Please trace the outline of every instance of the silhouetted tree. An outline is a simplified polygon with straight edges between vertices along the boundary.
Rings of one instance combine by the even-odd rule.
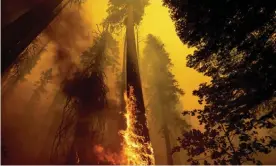
[[[134,29],[134,26],[139,24],[141,22],[144,11],[145,6],[148,4],[148,0],[137,0],[133,1],[123,0],[109,0],[109,6],[107,11],[108,15],[104,23],[110,26],[111,29],[119,29],[125,26],[126,28],[126,69],[127,95],[129,95],[131,85],[134,89],[134,95],[136,98],[137,111],[135,116],[137,121],[136,128],[141,128],[142,125],[142,130],[136,130],[138,136],[143,136],[145,139],[143,143],[150,143],[149,132],[146,123],[147,123],[145,113],[145,109],[141,85],[138,62],[136,44]]]
[[[186,122],[180,119],[180,114],[177,109],[177,105],[179,102],[179,97],[184,94],[183,90],[179,88],[178,82],[175,80],[174,76],[171,71],[173,65],[169,56],[165,49],[164,44],[156,37],[150,34],[147,37],[143,57],[142,66],[143,79],[145,80],[145,89],[144,91],[149,98],[148,104],[148,108],[150,111],[155,124],[160,127],[162,135],[164,136],[166,149],[167,163],[169,165],[174,165],[172,154],[172,143],[171,143],[174,134],[170,131],[177,130],[181,125],[185,126]],[[182,124],[176,123],[180,121],[182,122]]]
[[[257,152],[264,153],[269,153],[275,146],[275,140],[269,136],[265,137],[261,136],[255,128],[260,129],[270,129],[275,127],[273,121],[276,117],[275,112],[275,108],[266,107],[265,109],[258,109],[263,105],[271,105],[276,94],[276,66],[275,43],[275,5],[270,1],[260,1],[262,0],[250,1],[224,0],[219,2],[198,0],[194,1],[164,0],[164,4],[170,8],[171,16],[175,22],[177,32],[183,43],[196,48],[194,54],[187,57],[187,66],[193,68],[207,76],[213,78],[210,84],[205,83],[200,85],[199,89],[194,91],[194,94],[200,98],[199,103],[206,102],[204,108],[192,111],[191,115],[197,115],[198,120],[206,127],[204,132],[196,130],[186,133],[180,142],[182,147],[187,150],[191,157],[190,161],[199,162],[193,157],[203,154],[208,151],[211,153],[212,161],[219,164],[229,163],[234,164],[239,164],[249,161],[260,163],[254,159],[253,154]],[[235,142],[232,138],[238,137]]]

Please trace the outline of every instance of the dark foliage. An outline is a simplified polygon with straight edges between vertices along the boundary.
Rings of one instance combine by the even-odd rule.
[[[199,103],[206,102],[204,109],[200,110],[195,110],[190,114],[197,115],[201,124],[205,125],[206,131],[202,133],[205,147],[209,140],[215,140],[216,146],[225,146],[223,152],[218,155],[213,156],[213,161],[219,164],[228,163],[241,163],[247,161],[259,162],[254,160],[253,154],[258,152],[263,153],[268,153],[275,147],[272,143],[276,141],[270,137],[262,137],[255,129],[270,129],[275,127],[275,116],[276,79],[275,30],[276,26],[275,21],[275,5],[270,1],[263,1],[259,0],[249,1],[227,0],[219,1],[208,1],[198,0],[192,1],[168,0],[164,0],[164,4],[170,8],[171,16],[175,22],[177,32],[180,38],[184,43],[197,48],[193,55],[188,56],[187,66],[193,68],[207,76],[212,78],[211,84],[204,83],[200,85],[199,89],[194,91],[194,94],[200,98]],[[186,142],[182,148],[189,150],[192,157],[200,155],[213,148],[208,147],[202,148],[203,143],[200,146],[193,141],[189,140],[186,134],[182,141]],[[207,133],[213,130],[224,133],[214,139]],[[230,143],[238,141],[233,141],[229,138],[238,137],[239,145]],[[192,153],[192,146],[199,149]],[[193,136],[193,131],[189,135]]]
[[[117,63],[118,49],[117,42],[108,31],[104,30],[104,31],[96,35],[92,46],[80,56],[82,68],[75,72],[72,76],[65,79],[63,83],[62,90],[67,99],[66,103],[63,109],[63,117],[57,133],[57,137],[54,141],[52,156],[56,158],[64,146],[69,147],[65,144],[72,144],[71,148],[66,150],[68,154],[67,164],[76,164],[76,153],[78,153],[80,161],[80,164],[95,164],[96,162],[92,151],[93,147],[89,147],[86,145],[92,145],[98,143],[103,133],[105,125],[105,118],[103,110],[107,105],[107,95],[108,89],[105,82],[105,70],[108,68],[116,68]],[[71,134],[73,135],[73,142],[70,143],[67,137]]]

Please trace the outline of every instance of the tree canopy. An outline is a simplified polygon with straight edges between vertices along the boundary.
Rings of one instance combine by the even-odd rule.
[[[144,8],[149,4],[149,0],[109,0],[108,7],[107,11],[108,15],[104,22],[104,23],[109,25],[113,25],[114,28],[122,27],[126,22],[125,22],[128,15],[128,9],[129,5],[132,5],[133,6],[133,10],[134,24],[137,25],[140,23],[144,14]]]
[[[251,1],[225,0],[219,1],[210,1],[198,0],[192,1],[168,0],[164,0],[164,5],[170,8],[171,17],[175,22],[177,33],[184,44],[197,49],[194,54],[187,57],[187,66],[193,68],[207,76],[213,78],[210,84],[204,83],[200,85],[199,89],[194,91],[194,95],[199,96],[201,105],[205,100],[205,105],[203,109],[195,110],[191,113],[196,116],[196,112],[200,123],[205,125],[206,132],[201,134],[206,137],[200,141],[215,141],[218,147],[226,143],[230,149],[232,157],[227,160],[220,160],[221,154],[214,158],[220,164],[234,160],[238,163],[253,160],[252,154],[256,152],[269,153],[275,146],[275,140],[270,137],[260,138],[261,137],[255,129],[270,129],[275,127],[275,120],[276,74],[275,37],[275,30],[276,26],[275,21],[275,5],[270,1],[263,1],[259,0]],[[200,131],[193,130],[181,140],[182,147],[190,150],[191,146],[200,147],[200,146],[187,140],[200,136]],[[239,137],[239,145],[231,148],[228,138],[230,135]],[[208,149],[216,148],[215,145],[212,147],[206,147],[202,149],[197,149],[194,153],[190,153],[191,156],[196,156],[201,154]],[[214,138],[213,136],[223,131],[225,134],[220,140]],[[222,154],[226,154],[226,149]]]

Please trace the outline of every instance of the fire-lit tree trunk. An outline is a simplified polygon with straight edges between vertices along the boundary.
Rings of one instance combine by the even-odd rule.
[[[137,122],[135,125],[136,130],[136,134],[145,138],[143,144],[148,143],[150,143],[149,131],[147,125],[146,115],[142,92],[141,82],[140,77],[138,62],[135,37],[134,29],[133,10],[133,6],[129,4],[128,10],[128,14],[126,30],[127,46],[126,64],[127,74],[127,94],[129,97],[130,93],[130,87],[132,86],[134,90],[134,95],[136,99],[136,104],[137,110],[135,113],[136,120]],[[151,164],[153,163],[149,163],[147,164]]]
[[[4,73],[12,64],[17,58],[22,51],[42,32],[66,5],[61,5],[63,0],[45,0],[29,11],[24,14],[14,21],[6,26],[7,27],[2,28],[2,65],[1,69],[2,69],[1,73]]]

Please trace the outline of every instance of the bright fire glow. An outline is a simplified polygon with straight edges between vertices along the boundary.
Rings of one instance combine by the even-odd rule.
[[[124,98],[126,102],[126,113],[125,115],[127,127],[125,131],[120,131],[120,134],[123,138],[123,146],[122,151],[120,155],[113,154],[111,153],[105,152],[104,148],[98,145],[94,147],[98,156],[99,160],[104,161],[106,161],[112,164],[135,165],[150,165],[148,164],[154,165],[155,161],[154,162],[153,150],[151,144],[145,141],[143,136],[138,136],[135,131],[137,130],[135,127],[136,120],[135,115],[136,107],[135,102],[136,104],[136,99],[133,92],[134,91],[133,87],[130,87],[130,93],[128,98],[126,93],[124,94]]]

